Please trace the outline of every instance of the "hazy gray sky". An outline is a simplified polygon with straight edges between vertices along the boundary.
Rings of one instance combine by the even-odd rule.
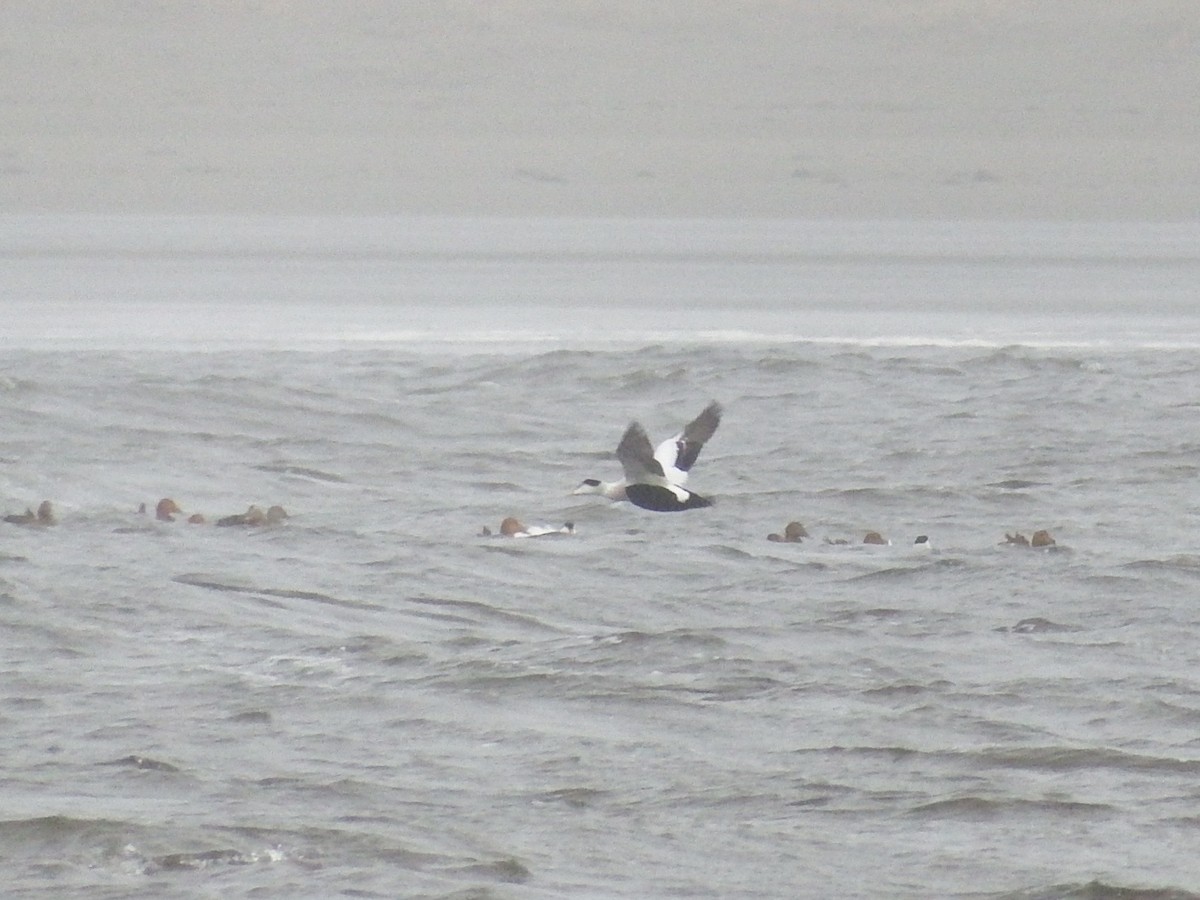
[[[0,11],[0,212],[39,211],[319,213],[463,213],[668,216],[1019,217],[1062,219],[1194,219],[1200,211],[1200,4],[1192,0],[835,0],[827,2],[734,2],[730,0],[442,0],[435,2],[284,0],[194,2],[6,0]]]

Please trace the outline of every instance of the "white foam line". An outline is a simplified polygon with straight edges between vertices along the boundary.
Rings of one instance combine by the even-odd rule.
[[[515,347],[626,348],[660,344],[672,346],[705,345],[729,345],[783,346],[808,345],[878,348],[1002,349],[1071,350],[1110,353],[1142,351],[1179,351],[1200,350],[1200,338],[1173,340],[1159,338],[1097,339],[1072,339],[1005,335],[982,338],[917,335],[864,336],[783,334],[742,331],[674,331],[620,332],[599,338],[594,334],[555,332],[484,331],[447,334],[441,331],[408,330],[383,332],[300,333],[267,337],[249,336],[241,338],[163,335],[145,336],[95,336],[70,333],[0,337],[0,350],[104,351],[109,350],[224,350],[242,348],[315,350],[387,345],[446,350],[456,347],[469,348],[511,346]]]

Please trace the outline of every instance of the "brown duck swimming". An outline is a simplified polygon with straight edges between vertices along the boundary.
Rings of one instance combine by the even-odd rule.
[[[11,524],[31,526],[49,526],[57,524],[57,520],[54,514],[52,505],[49,500],[44,500],[38,507],[36,512],[27,507],[26,512],[19,514],[11,514],[4,516],[4,521]]]
[[[247,526],[254,527],[278,524],[290,517],[282,506],[276,505],[271,506],[266,512],[256,505],[250,505],[245,513],[222,517],[216,521],[216,525],[224,527],[237,526]]]
[[[803,524],[797,521],[791,521],[786,526],[782,534],[776,533],[772,533],[767,536],[768,540],[774,542],[790,542],[799,543],[810,536]]]

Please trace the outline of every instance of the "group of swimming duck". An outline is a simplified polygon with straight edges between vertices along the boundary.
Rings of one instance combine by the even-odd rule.
[[[250,505],[246,512],[222,517],[215,521],[216,526],[245,526],[254,527],[278,524],[290,517],[282,506],[272,505],[265,511],[256,505]],[[51,502],[45,499],[39,506],[36,512],[27,508],[25,513],[4,515],[3,521],[12,524],[38,527],[56,525],[57,521]],[[175,516],[185,514],[174,499],[162,498],[155,507],[155,518],[160,521],[175,522]],[[202,514],[194,513],[185,520],[190,524],[207,524],[207,520]],[[146,503],[141,503],[137,511],[144,516],[147,512]]]
[[[712,506],[712,501],[684,487],[690,470],[695,463],[704,445],[714,434],[720,422],[722,410],[718,402],[712,401],[677,434],[653,448],[643,426],[635,421],[628,426],[616,448],[616,456],[622,466],[624,478],[611,482],[590,478],[585,479],[571,492],[576,495],[600,495],[612,501],[627,501],[641,508],[658,512],[675,512]],[[503,519],[498,533],[485,526],[479,535],[521,538],[575,534],[574,523],[568,522],[560,527],[526,526],[512,516]],[[1038,530],[1031,539],[1020,533],[1006,536],[1002,544],[1036,548],[1052,547],[1056,543],[1046,530]],[[782,532],[767,535],[769,541],[783,543],[801,543],[811,537],[802,523],[792,520]],[[891,545],[878,531],[868,531],[861,543],[867,545]],[[928,535],[918,535],[914,541],[913,547],[920,550],[932,549]],[[824,544],[849,545],[850,540],[825,537]]]
[[[1019,532],[1005,535],[1005,540],[1000,542],[1001,545],[1035,548],[1048,548],[1056,546],[1056,541],[1047,530],[1037,530],[1030,538]],[[796,521],[788,523],[782,533],[772,533],[767,535],[767,540],[782,543],[801,543],[811,537],[803,524]],[[877,545],[890,546],[891,542],[876,531],[868,531],[861,542],[865,545]],[[916,537],[913,543],[914,550],[931,550],[932,546],[928,535],[921,534]],[[823,543],[831,545],[850,545],[850,540],[824,537]]]
[[[278,524],[290,517],[281,505],[272,505],[265,512],[257,505],[251,504],[246,512],[222,517],[216,520],[215,524],[222,527],[239,526],[249,526],[253,527]],[[157,504],[155,510],[155,518],[160,521],[174,522],[174,515],[181,515],[185,513],[172,498],[163,498]],[[190,524],[207,524],[207,518],[201,513],[192,513],[185,521]],[[141,504],[138,511],[141,515],[146,513],[145,504]]]
[[[782,533],[772,533],[767,535],[767,540],[774,542],[789,543],[800,543],[811,537],[804,525],[796,520],[788,523]],[[891,542],[876,531],[867,531],[861,543],[867,545],[890,546]],[[922,534],[915,539],[914,546],[920,549],[931,549],[928,536]],[[847,545],[851,543],[848,539],[840,538],[830,538],[826,536],[823,540],[824,544],[837,545]]]

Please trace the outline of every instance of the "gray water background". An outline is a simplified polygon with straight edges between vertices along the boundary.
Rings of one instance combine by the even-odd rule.
[[[1200,702],[1196,475],[1200,469],[1200,226],[1116,224],[216,219],[12,217],[0,220],[0,499],[9,513],[51,498],[62,521],[49,530],[0,525],[0,857],[15,897],[1196,897]],[[631,418],[665,438],[712,398],[727,412],[690,482],[715,508],[662,516],[568,493],[582,477],[617,477],[612,449]],[[165,495],[212,517],[277,502],[293,514],[284,527],[251,531],[155,522],[134,510]],[[577,523],[572,538],[514,542],[476,536],[508,514],[539,524]],[[1052,553],[1000,546],[1004,533],[1044,528],[1059,540]],[[786,546],[764,540],[796,518],[815,540]],[[883,531],[891,547],[857,545],[867,529]],[[909,546],[923,532],[935,547],[923,556]]]

